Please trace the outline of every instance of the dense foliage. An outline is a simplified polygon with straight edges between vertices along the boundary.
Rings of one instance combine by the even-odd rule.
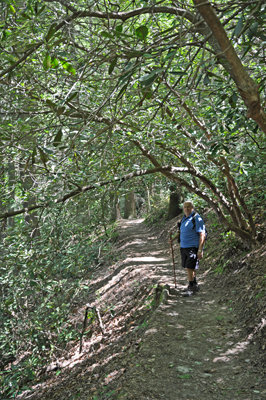
[[[173,181],[212,208],[228,231],[233,231],[248,243],[256,243],[258,234],[254,221],[254,211],[261,206],[265,198],[266,116],[263,108],[265,104],[265,51],[266,35],[264,31],[266,13],[264,1],[236,2],[221,1],[212,5],[198,1],[121,1],[116,2],[80,0],[69,2],[63,0],[9,1],[2,2],[0,29],[0,78],[1,216],[2,223],[1,261],[2,297],[3,303],[1,327],[8,340],[3,342],[2,354],[29,352],[39,361],[42,352],[51,352],[51,347],[47,346],[47,335],[59,335],[62,342],[77,336],[64,317],[69,311],[69,293],[79,294],[84,288],[87,269],[93,265],[100,243],[93,244],[98,233],[108,235],[108,223],[118,198],[133,190],[145,198],[150,207],[150,194],[161,193],[164,197],[168,182]],[[63,307],[57,312],[57,295],[64,286]],[[22,346],[19,337],[21,330],[25,333],[26,348]],[[19,362],[13,371],[22,367]],[[62,322],[59,329],[56,318]],[[27,365],[26,371],[35,370]]]

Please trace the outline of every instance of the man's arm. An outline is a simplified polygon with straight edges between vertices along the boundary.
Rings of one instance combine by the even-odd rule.
[[[203,258],[203,248],[205,240],[205,231],[199,233],[200,237],[199,235],[199,246],[198,248],[197,257],[199,260]]]

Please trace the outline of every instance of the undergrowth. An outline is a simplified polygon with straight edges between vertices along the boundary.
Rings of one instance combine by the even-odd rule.
[[[104,257],[112,258],[110,239],[114,236],[113,228],[108,228],[108,232],[100,234],[95,229],[89,232],[87,227],[76,226],[72,224],[71,228],[61,220],[60,225],[51,227],[49,223],[42,225],[41,236],[30,240],[29,230],[23,223],[17,224],[15,228],[10,228],[6,231],[0,246],[1,260],[0,273],[1,295],[0,322],[0,383],[2,398],[13,398],[23,390],[27,390],[27,383],[36,378],[46,363],[66,348],[67,342],[79,339],[81,326],[73,326],[71,319],[73,307],[87,298],[90,280],[93,276],[95,267],[102,261]]]

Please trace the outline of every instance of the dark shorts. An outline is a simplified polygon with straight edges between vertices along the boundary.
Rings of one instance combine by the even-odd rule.
[[[199,261],[197,258],[197,253],[198,249],[195,247],[191,247],[189,248],[180,248],[181,253],[182,267],[195,270],[193,269],[198,269],[199,267]]]

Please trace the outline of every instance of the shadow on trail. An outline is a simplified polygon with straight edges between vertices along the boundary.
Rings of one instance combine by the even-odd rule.
[[[242,329],[235,324],[232,310],[227,306],[219,304],[219,287],[215,286],[215,280],[205,273],[201,275],[199,294],[190,298],[182,298],[181,291],[186,285],[186,274],[179,266],[176,271],[177,281],[177,290],[175,295],[169,294],[167,300],[155,309],[154,298],[157,284],[174,286],[173,268],[168,238],[156,233],[143,224],[141,220],[120,221],[118,240],[115,245],[121,259],[116,265],[102,266],[97,272],[97,277],[91,281],[88,303],[99,308],[104,326],[104,334],[96,320],[88,327],[83,339],[83,352],[78,354],[79,343],[72,343],[68,350],[68,356],[57,360],[57,371],[48,372],[46,381],[35,388],[37,393],[28,393],[20,397],[24,399],[41,400],[78,399],[82,400],[127,399],[137,400],[148,399],[180,400],[201,399],[207,400],[220,399],[263,399],[266,394],[257,384],[256,378],[260,377],[254,366],[250,364],[249,354],[252,350],[250,339],[243,337]],[[85,307],[81,307],[78,312],[76,324],[82,324]],[[179,254],[176,250],[176,260],[180,266]]]

